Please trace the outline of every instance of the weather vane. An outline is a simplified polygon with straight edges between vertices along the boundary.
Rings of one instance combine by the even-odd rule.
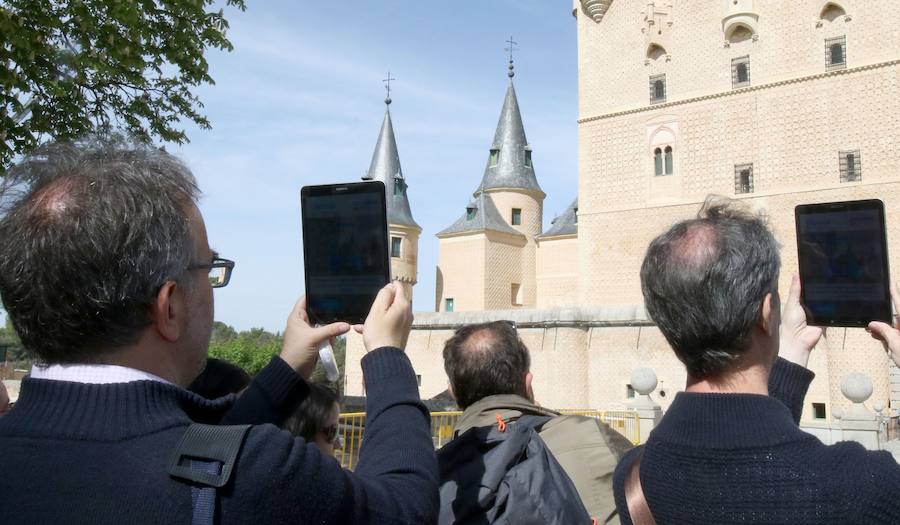
[[[385,104],[390,105],[392,101],[390,97],[390,82],[397,79],[391,77],[390,71],[388,71],[387,78],[383,80],[386,89],[386,93]]]
[[[514,75],[513,53],[518,43],[514,41],[511,34],[510,39],[505,42],[509,45],[505,49],[509,54],[509,58],[508,75],[511,79]]]

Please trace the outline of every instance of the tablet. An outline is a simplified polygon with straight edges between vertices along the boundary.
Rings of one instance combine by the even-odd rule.
[[[802,290],[801,299],[810,325],[862,327],[874,320],[891,323],[890,278],[883,203],[879,200],[856,201],[802,205],[795,207],[799,268]]]
[[[391,281],[388,253],[388,232],[386,216],[385,187],[381,181],[302,187],[301,200],[305,285],[308,311],[311,321],[321,325],[342,320],[354,324],[363,323],[379,290]]]

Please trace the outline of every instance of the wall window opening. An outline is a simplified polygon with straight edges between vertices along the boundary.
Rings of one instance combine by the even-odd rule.
[[[826,407],[824,403],[812,403],[813,415],[813,419],[822,419],[822,420],[826,419]]]
[[[663,175],[663,166],[662,149],[657,147],[654,151],[654,175],[659,176]]]
[[[845,69],[847,66],[847,51],[846,36],[839,36],[841,37],[830,38],[825,40],[826,52],[826,70],[830,70]]]
[[[749,56],[744,56],[742,57],[734,58],[732,61],[732,80],[733,88],[738,88],[751,85],[750,84]]]
[[[511,214],[511,224],[515,226],[516,225],[521,225],[522,215],[522,210],[518,208],[513,208]]]
[[[859,150],[839,151],[840,182],[852,182],[861,180],[861,158]]]
[[[532,167],[532,151],[527,149],[525,151],[525,166],[528,167]]]
[[[391,237],[391,257],[398,258],[401,256],[401,246],[402,242],[401,238],[397,237]]]
[[[445,298],[445,311],[448,312],[453,312],[454,310],[454,299],[452,298]]]
[[[655,75],[650,77],[650,103],[652,104],[666,102],[666,81],[665,74],[660,75]]]
[[[491,149],[490,152],[489,165],[490,167],[494,167],[498,165],[499,159],[499,153],[500,155],[499,149]]]
[[[740,165],[735,165],[735,193],[740,194],[753,193],[754,189],[753,182],[753,164],[742,164]]]
[[[664,152],[664,172],[667,176],[673,174],[673,150],[671,146],[666,146]]]

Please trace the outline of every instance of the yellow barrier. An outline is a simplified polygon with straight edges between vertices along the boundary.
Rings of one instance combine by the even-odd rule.
[[[364,411],[354,413],[342,413],[339,417],[339,433],[343,442],[342,450],[335,451],[335,456],[344,468],[353,469],[357,463],[364,433],[365,415]],[[580,415],[597,418],[610,426],[635,444],[640,443],[640,422],[637,413],[633,411],[573,410],[561,410],[558,412],[569,415]],[[458,411],[431,412],[431,422],[432,440],[436,449],[441,447],[453,438],[453,430],[462,412]]]

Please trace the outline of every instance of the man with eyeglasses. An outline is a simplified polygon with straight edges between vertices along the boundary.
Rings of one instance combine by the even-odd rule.
[[[241,395],[208,400],[185,389],[205,366],[213,320],[213,288],[228,285],[234,265],[209,248],[204,222],[196,203],[199,193],[194,178],[180,161],[160,150],[118,137],[93,137],[78,142],[48,144],[9,170],[0,189],[0,296],[22,344],[41,361],[23,383],[17,408],[0,420],[0,444],[4,470],[15,476],[0,476],[0,505],[3,524],[18,523],[392,523],[418,524],[433,521],[437,508],[436,461],[430,436],[428,412],[419,399],[414,371],[403,351],[412,320],[409,298],[396,282],[381,289],[361,331],[368,354],[361,360],[368,393],[367,435],[355,473],[345,471],[310,444],[264,423],[280,425],[307,395],[319,344],[352,328],[346,323],[310,327],[302,297],[288,317],[282,350]],[[223,426],[203,426],[205,450],[185,449],[196,423]],[[193,477],[178,476],[186,466]]]

